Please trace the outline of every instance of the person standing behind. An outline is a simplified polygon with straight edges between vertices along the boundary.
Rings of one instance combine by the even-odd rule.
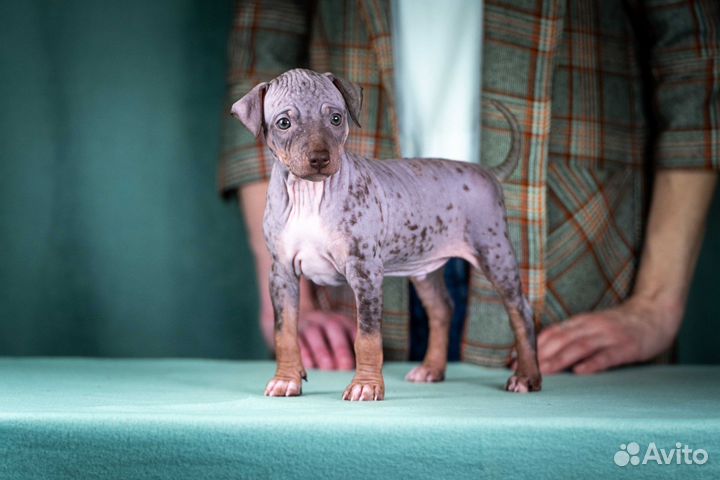
[[[720,163],[720,6],[712,0],[667,3],[648,1],[542,0],[532,6],[513,0],[486,2],[484,9],[482,96],[506,104],[519,119],[523,133],[521,165],[504,186],[511,234],[517,252],[523,285],[544,328],[539,338],[540,369],[549,374],[569,368],[578,373],[590,373],[626,363],[649,360],[669,348],[679,328]],[[393,49],[392,5],[389,1],[346,0],[331,2],[240,1],[230,42],[229,103],[257,84],[296,66],[332,72],[364,87],[363,129],[350,132],[347,149],[374,158],[400,157]],[[272,341],[272,313],[266,283],[269,260],[262,236],[262,214],[271,162],[269,151],[231,120],[227,121],[219,170],[220,191],[226,196],[238,196],[246,220],[262,294],[261,325],[269,346]],[[345,289],[315,288],[303,282],[300,311],[301,349],[306,367],[352,369],[353,296]],[[513,338],[491,286],[480,273],[473,270],[461,348],[463,360],[490,366],[504,366],[511,358]],[[386,359],[406,359],[409,353],[409,300],[406,280],[386,279],[383,334]],[[494,164],[510,142],[500,117],[488,109],[483,115],[481,164]],[[651,204],[648,194],[653,175]]]

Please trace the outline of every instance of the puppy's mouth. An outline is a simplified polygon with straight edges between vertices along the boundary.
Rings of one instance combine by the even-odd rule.
[[[319,182],[324,180],[330,177],[331,175],[332,174],[318,173],[312,173],[302,176],[299,177],[302,178],[302,179],[315,182]]]

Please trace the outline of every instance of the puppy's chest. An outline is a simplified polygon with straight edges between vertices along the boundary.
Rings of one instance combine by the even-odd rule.
[[[321,211],[314,202],[297,202],[291,206],[289,215],[286,222],[279,235],[280,255],[291,262],[296,275],[303,275],[320,285],[339,285],[343,280],[340,262],[343,257],[342,243],[338,237],[337,229],[330,226],[328,220],[324,219]]]

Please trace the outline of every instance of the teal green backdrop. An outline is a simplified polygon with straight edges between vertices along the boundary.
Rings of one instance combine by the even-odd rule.
[[[0,1],[0,355],[195,356],[258,359],[267,355],[256,324],[257,292],[242,220],[234,203],[221,201],[216,192],[215,173],[225,92],[226,48],[233,12],[233,0],[73,1]],[[720,267],[720,202],[716,196],[705,248],[702,255],[679,348],[683,361],[720,363],[718,324],[720,284],[715,273]]]
[[[78,1],[1,1],[0,11],[0,354],[136,356],[194,356],[259,358],[266,354],[255,320],[257,304],[251,259],[237,205],[219,200],[215,180],[225,89],[227,39],[232,21],[233,1],[164,0],[119,2],[82,0]]]

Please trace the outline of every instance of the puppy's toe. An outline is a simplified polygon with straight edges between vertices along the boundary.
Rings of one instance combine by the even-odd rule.
[[[376,381],[362,381],[354,380],[346,389],[342,395],[343,400],[352,401],[380,401],[384,399],[384,384],[382,380]]]
[[[515,374],[508,379],[505,389],[510,392],[519,393],[526,393],[541,390],[541,379],[538,375],[537,377],[526,376]]]
[[[444,380],[445,368],[428,365],[423,364],[413,369],[406,375],[405,380],[416,383],[425,383],[440,382]]]
[[[278,377],[275,377],[268,382],[265,391],[265,396],[282,397],[298,396],[301,395],[301,382],[298,378],[297,380]]]

